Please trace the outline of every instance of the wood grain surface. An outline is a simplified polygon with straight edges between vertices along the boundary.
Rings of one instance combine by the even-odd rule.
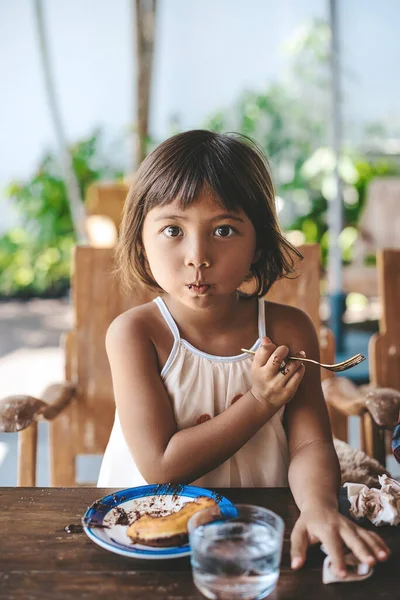
[[[86,510],[95,500],[116,490],[91,488],[0,488],[0,600],[46,600],[55,598],[59,600],[95,599],[99,600],[150,600],[154,598],[168,600],[204,598],[193,585],[189,558],[160,561],[148,561],[122,557],[96,546],[84,533],[67,533],[64,528],[70,524],[78,524]],[[371,579],[356,583],[322,584],[322,564],[324,556],[316,545],[309,552],[306,566],[296,573],[290,569],[290,534],[298,513],[289,489],[219,489],[218,491],[236,503],[248,503],[266,507],[281,515],[285,522],[285,531],[280,580],[276,590],[268,597],[274,600],[315,600],[319,599],[356,600],[398,598],[400,543],[399,528],[383,527],[378,530],[392,549],[392,555],[386,563],[377,565]]]

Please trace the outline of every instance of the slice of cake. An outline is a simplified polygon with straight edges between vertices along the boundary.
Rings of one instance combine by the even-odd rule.
[[[127,530],[127,534],[134,543],[139,543],[145,545],[159,547],[165,547],[180,546],[188,543],[188,534],[187,527],[189,518],[197,512],[205,508],[214,507],[218,506],[214,499],[205,497],[199,497],[195,501],[186,503],[181,509],[166,516],[159,517],[159,516],[144,515],[134,522]]]

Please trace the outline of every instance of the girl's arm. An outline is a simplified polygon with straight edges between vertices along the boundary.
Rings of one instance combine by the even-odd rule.
[[[127,444],[142,475],[149,482],[191,482],[223,463],[242,447],[276,412],[279,408],[293,397],[305,368],[299,362],[289,378],[268,373],[275,370],[287,353],[287,348],[277,348],[271,344],[259,348],[252,364],[253,388],[222,413],[204,423],[178,431],[170,399],[159,374],[157,354],[141,312],[134,309],[117,318],[111,325],[107,333],[106,344],[112,375],[115,399],[123,431]],[[275,362],[271,357],[274,352]]]
[[[305,370],[305,374],[291,405],[287,407],[286,411],[288,438],[291,460],[289,470],[289,483],[300,511],[311,502],[321,502],[334,508],[338,507],[337,498],[341,480],[339,462],[333,444],[329,418],[321,386],[320,370],[318,366],[307,363]],[[303,350],[308,357],[319,360],[319,343],[313,324],[307,315],[301,311],[292,308],[290,317],[286,322],[286,327],[290,327],[290,348]]]
[[[289,446],[291,458],[289,470],[289,483],[296,502],[301,512],[292,534],[292,567],[297,568],[303,565],[309,543],[324,542],[339,575],[345,575],[345,567],[343,549],[344,543],[361,561],[372,565],[377,561],[387,558],[389,550],[383,541],[377,534],[364,530],[338,513],[337,497],[341,480],[339,462],[333,445],[328,415],[321,387],[319,367],[307,364],[306,372],[294,398],[286,410]],[[293,350],[303,349],[310,358],[319,360],[319,348],[318,339],[310,319],[300,311],[291,308],[291,317],[286,319],[285,327],[290,329],[287,334],[292,338],[287,341]]]

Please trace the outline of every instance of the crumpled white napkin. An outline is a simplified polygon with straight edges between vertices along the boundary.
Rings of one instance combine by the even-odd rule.
[[[346,573],[345,577],[341,578],[337,576],[333,568],[331,559],[328,554],[323,562],[322,580],[324,584],[340,582],[359,581],[370,577],[373,573],[373,568],[367,564],[360,562],[353,553],[347,553],[345,556],[345,561],[347,573]],[[327,550],[322,543],[321,550],[327,555]]]
[[[378,476],[381,489],[373,488],[369,488],[365,485],[353,483],[346,483],[348,498],[351,504],[349,511],[350,515],[357,519],[364,517],[368,518],[375,526],[390,525],[397,526],[400,522],[400,483],[386,475]]]

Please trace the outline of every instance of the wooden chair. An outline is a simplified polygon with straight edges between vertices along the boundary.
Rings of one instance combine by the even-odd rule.
[[[379,333],[373,335],[369,343],[370,379],[370,385],[366,386],[350,399],[335,397],[334,389],[331,394],[328,389],[330,381],[325,384],[325,396],[338,413],[347,416],[356,415],[360,417],[361,448],[370,456],[374,458],[384,465],[386,461],[386,457],[390,452],[390,441],[400,408],[400,249],[385,249],[377,252],[378,289],[382,308],[382,314],[379,325]]]
[[[377,252],[378,289],[382,307],[382,314],[379,324],[379,333],[373,335],[369,343],[371,386],[375,388],[389,388],[400,392],[400,249],[384,249]],[[390,442],[399,411],[400,404],[387,407],[391,414],[381,419],[379,424],[376,420],[377,416],[372,407],[363,414],[362,428],[363,444],[366,452],[385,465],[386,455],[391,452]]]
[[[111,247],[115,246],[118,237],[122,216],[124,203],[130,186],[124,182],[105,182],[101,181],[90,184],[86,192],[85,204],[86,220],[86,226],[89,238],[90,245],[96,247]]]
[[[113,273],[114,263],[112,248],[76,247],[74,255],[72,280],[74,325],[73,331],[65,334],[62,341],[65,353],[65,382],[51,386],[40,399],[24,396],[14,396],[4,400],[0,405],[0,429],[11,431],[20,429],[18,480],[19,485],[34,486],[36,482],[37,418],[48,418],[50,430],[50,479],[53,486],[76,486],[76,456],[87,454],[102,454],[105,449],[114,419],[115,407],[110,372],[104,342],[107,328],[114,318],[128,308],[151,300],[155,296],[139,284],[129,296],[123,294]],[[298,276],[290,280],[279,280],[267,296],[273,300],[297,306],[308,312],[318,330],[320,329],[319,308],[319,289],[320,251],[318,245],[306,245],[300,249],[305,259],[298,264]],[[334,408],[329,407],[335,436],[347,441],[346,418]],[[321,339],[323,359],[332,361],[334,353],[332,336],[326,330],[322,330]]]

